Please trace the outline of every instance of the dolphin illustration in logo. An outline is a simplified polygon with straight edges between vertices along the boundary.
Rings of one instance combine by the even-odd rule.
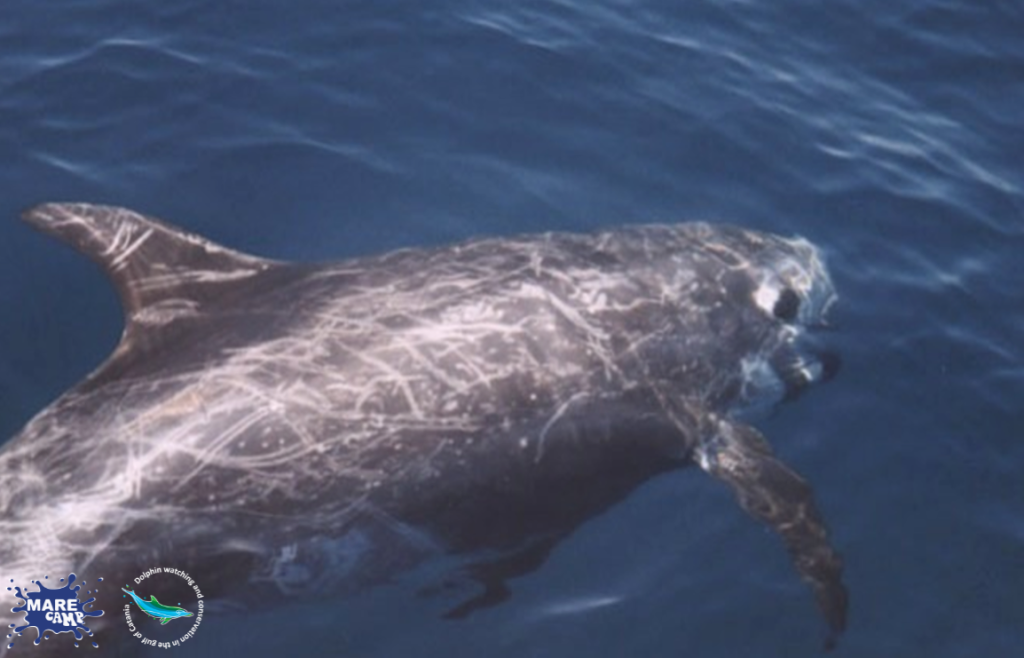
[[[148,615],[156,619],[160,620],[162,625],[174,619],[194,616],[192,613],[180,607],[161,604],[156,598],[155,595],[151,595],[150,600],[143,599],[128,589],[122,588],[123,591],[130,595],[141,610]]]

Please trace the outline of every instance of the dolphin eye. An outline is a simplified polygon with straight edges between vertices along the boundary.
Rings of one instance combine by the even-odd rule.
[[[773,313],[776,318],[786,322],[791,322],[796,318],[800,307],[800,297],[790,288],[786,288],[779,296],[773,308]]]

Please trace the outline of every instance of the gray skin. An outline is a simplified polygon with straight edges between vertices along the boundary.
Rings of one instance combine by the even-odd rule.
[[[464,572],[479,583],[479,593],[449,613],[457,617],[508,597],[507,579],[536,569],[556,542],[654,475],[694,463],[732,488],[744,509],[779,533],[801,577],[811,586],[834,640],[844,628],[847,604],[840,564],[805,481],[774,457],[762,435],[738,418],[750,406],[774,402],[822,376],[822,364],[799,349],[806,327],[819,324],[835,295],[817,252],[808,242],[702,223],[637,226],[586,235],[556,234],[477,240],[443,248],[406,250],[323,265],[288,264],[240,254],[123,208],[50,203],[24,213],[29,224],[70,244],[102,266],[119,292],[127,322],[119,347],[98,370],[46,408],[0,450],[0,577],[23,585],[45,574],[73,572],[90,581],[101,575],[111,585],[96,604],[108,613],[94,622],[103,653],[114,653],[128,635],[115,589],[155,565],[189,571],[207,596],[247,604],[354,590],[378,582],[434,555],[453,554],[477,558]],[[29,650],[67,649],[68,634]],[[21,621],[2,606],[2,622]]]

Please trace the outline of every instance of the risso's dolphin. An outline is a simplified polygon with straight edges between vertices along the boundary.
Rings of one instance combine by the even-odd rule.
[[[407,249],[329,264],[290,264],[238,253],[124,208],[47,203],[23,214],[29,224],[68,243],[100,265],[117,288],[125,315],[125,331],[115,351],[96,371],[45,409],[0,450],[0,578],[25,583],[44,574],[70,572],[112,583],[96,604],[108,613],[94,622],[102,654],[128,642],[118,588],[148,568],[170,566],[189,572],[209,598],[245,603],[349,591],[377,583],[436,554],[464,556],[479,593],[449,612],[456,617],[508,597],[507,579],[536,569],[558,540],[653,476],[692,463],[731,487],[744,509],[779,533],[801,577],[811,586],[834,640],[844,628],[847,605],[840,558],[830,543],[807,482],[776,458],[762,434],[739,418],[750,406],[775,403],[828,373],[830,361],[803,348],[807,328],[819,325],[836,296],[818,252],[808,241],[704,223],[634,226],[584,235],[558,233],[475,240],[443,248]],[[64,650],[65,634],[38,646]],[[0,616],[7,623],[18,621],[4,605]]]

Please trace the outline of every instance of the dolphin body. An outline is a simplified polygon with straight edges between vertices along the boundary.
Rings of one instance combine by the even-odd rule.
[[[140,610],[151,617],[160,620],[161,624],[165,624],[174,619],[193,616],[193,614],[183,608],[175,606],[170,606],[159,603],[155,595],[151,595],[149,600],[141,598],[131,591],[122,587],[122,591],[130,595]]]
[[[802,579],[812,588],[833,642],[845,626],[847,603],[840,558],[831,545],[807,483],[774,456],[768,442],[739,415],[753,405],[776,402],[822,376],[824,363],[801,347],[808,328],[820,324],[835,295],[817,250],[806,241],[706,223],[635,226],[583,235],[560,233],[476,240],[441,248],[403,250],[329,264],[290,264],[238,253],[127,209],[79,204],[46,204],[25,212],[24,220],[95,260],[116,287],[125,313],[125,331],[115,351],[97,370],[45,409],[0,450],[0,578],[28,579],[63,570],[123,583],[154,566],[170,563],[191,573],[208,597],[247,602],[356,590],[440,554],[464,555],[479,592],[449,614],[457,617],[510,596],[506,580],[537,568],[557,541],[651,477],[693,463],[731,488],[744,509],[779,533]],[[115,610],[94,623],[103,652],[116,651],[128,634],[116,612],[122,597],[104,603],[102,591],[96,607]],[[57,650],[55,638],[35,650]],[[13,621],[4,605],[0,621]]]

